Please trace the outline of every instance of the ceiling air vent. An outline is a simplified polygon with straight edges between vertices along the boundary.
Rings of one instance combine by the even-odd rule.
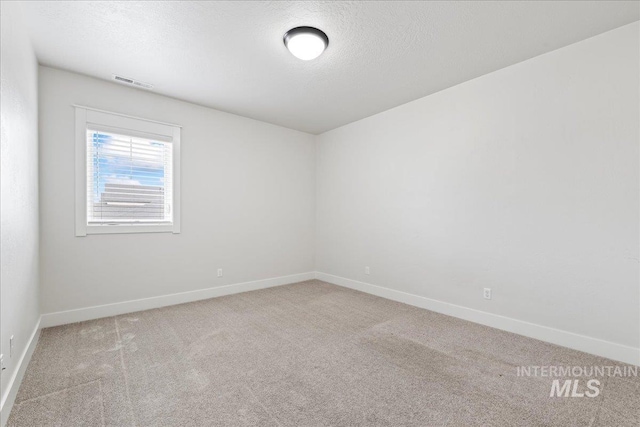
[[[133,86],[135,86],[146,89],[152,89],[153,85],[128,78],[116,75],[113,75],[113,79],[116,81]]]

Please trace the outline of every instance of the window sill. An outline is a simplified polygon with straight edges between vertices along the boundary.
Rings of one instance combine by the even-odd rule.
[[[127,224],[121,224],[115,225],[109,224],[111,225],[86,225],[86,235],[99,234],[119,234],[142,233],[180,233],[173,224]]]

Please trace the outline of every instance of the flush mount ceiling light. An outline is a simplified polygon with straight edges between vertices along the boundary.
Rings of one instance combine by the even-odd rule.
[[[314,27],[301,26],[292,29],[285,33],[283,40],[285,45],[292,54],[298,58],[304,60],[311,60],[316,58],[327,48],[329,41],[327,35],[322,31]]]

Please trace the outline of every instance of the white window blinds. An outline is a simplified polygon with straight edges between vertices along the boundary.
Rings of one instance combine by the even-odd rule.
[[[113,130],[88,123],[86,132],[87,176],[87,225],[148,224],[171,224],[173,220],[173,184],[173,149],[171,141],[161,140],[165,138],[144,137],[142,133]]]

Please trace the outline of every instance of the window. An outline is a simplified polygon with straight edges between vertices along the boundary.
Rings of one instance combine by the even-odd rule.
[[[179,165],[180,127],[82,107],[76,107],[76,235],[116,233],[161,232],[179,233],[180,228]]]

